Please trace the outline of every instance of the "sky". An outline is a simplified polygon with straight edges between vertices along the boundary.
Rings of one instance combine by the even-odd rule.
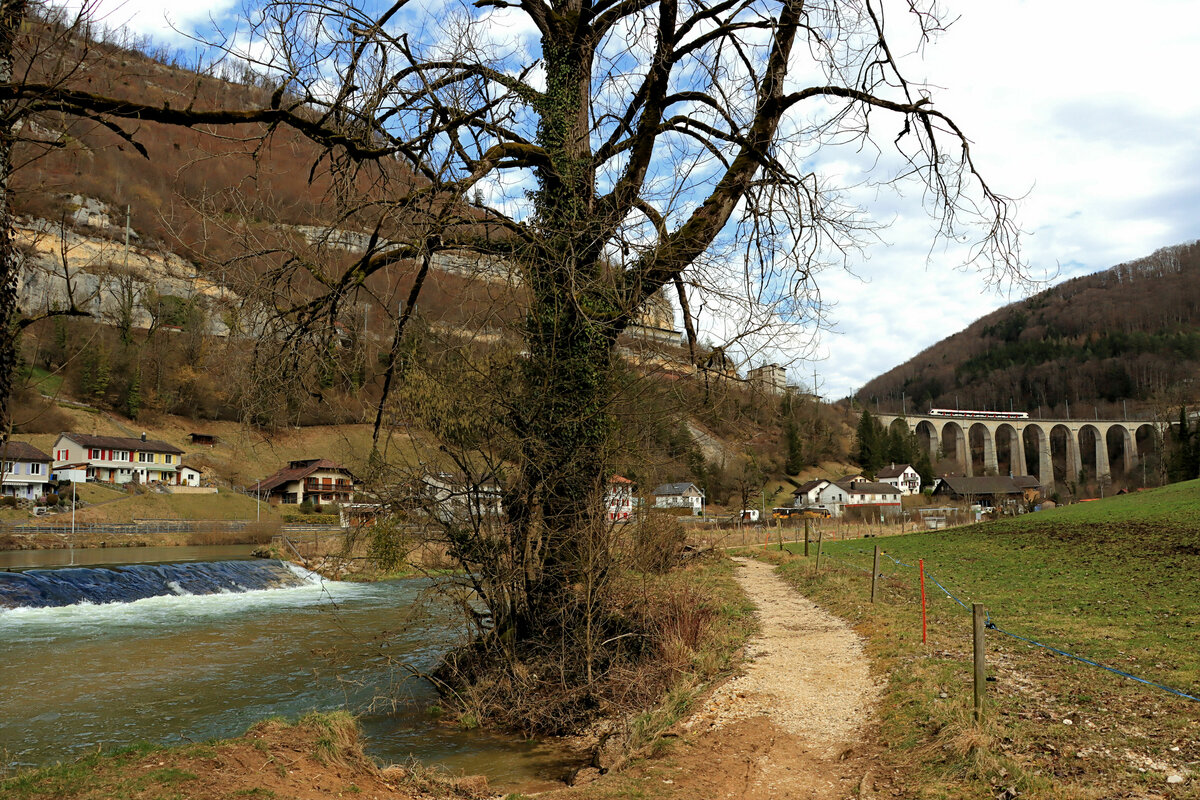
[[[921,52],[900,56],[909,75],[934,85],[936,107],[952,116],[971,140],[976,163],[997,192],[1022,198],[1016,218],[1024,232],[1023,253],[1031,277],[1054,283],[1147,255],[1161,247],[1200,238],[1200,94],[1193,85],[1196,53],[1200,53],[1200,7],[1191,0],[1146,0],[1135,5],[1097,0],[990,0],[945,4],[956,23]],[[911,190],[903,196],[859,197],[885,226],[877,241],[853,257],[850,270],[830,269],[818,276],[831,328],[821,333],[814,353],[791,364],[789,378],[817,390],[828,398],[842,397],[976,319],[1043,286],[989,289],[986,273],[959,267],[957,252],[931,246],[933,226]],[[187,49],[184,32],[228,20],[242,5],[236,0],[191,0],[165,8],[158,0],[98,0],[108,26],[126,25],[138,33]]]

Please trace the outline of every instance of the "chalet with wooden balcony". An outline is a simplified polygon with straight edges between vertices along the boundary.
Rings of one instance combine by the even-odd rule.
[[[274,504],[299,505],[308,500],[317,505],[352,503],[356,490],[356,479],[348,469],[328,459],[319,458],[289,461],[288,466],[246,488],[247,494],[258,496]]]

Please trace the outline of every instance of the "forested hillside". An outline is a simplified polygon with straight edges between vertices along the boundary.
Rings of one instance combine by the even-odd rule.
[[[402,235],[413,220],[398,213],[373,214],[373,199],[419,181],[392,160],[359,170],[349,184],[332,170],[322,149],[283,126],[264,139],[262,125],[176,127],[138,120],[112,127],[47,111],[24,130],[13,176],[16,236],[23,253],[20,314],[28,321],[19,343],[24,365],[12,399],[15,433],[53,435],[72,424],[54,401],[71,400],[151,427],[168,416],[242,423],[264,430],[373,422],[387,371],[394,363],[403,378],[383,421],[407,433],[426,426],[425,410],[469,403],[472,394],[487,391],[482,372],[516,358],[525,302],[521,284],[501,263],[444,252],[433,262],[400,342],[393,336],[419,270],[412,259],[396,259],[348,290],[318,334],[294,344],[262,320],[268,315],[303,317],[303,299],[326,288],[367,258],[372,244]],[[625,337],[620,350],[630,367],[617,374],[615,467],[645,484],[686,479],[701,481],[720,501],[778,474],[845,457],[846,426],[842,411],[808,402],[794,404],[751,390],[730,374],[699,375],[684,344]],[[57,28],[51,19],[43,27],[50,44],[22,68],[77,90],[183,108],[240,108],[263,103],[273,90],[251,71],[236,77],[184,67],[167,52],[148,53],[134,40],[101,41]],[[466,205],[449,228],[458,237],[500,238],[481,207]],[[439,416],[446,430],[427,431],[430,452],[449,436],[478,436],[483,423],[465,411],[461,430]],[[672,327],[673,309],[665,300],[664,323]]]
[[[996,311],[863,386],[858,399],[884,410],[924,410],[934,407],[1025,410],[1047,416],[1066,416],[1068,404],[1074,416],[1120,416],[1127,409],[1165,408],[1195,399],[1194,377],[1200,367],[1200,242],[1164,248],[1147,257],[1064,283]]]

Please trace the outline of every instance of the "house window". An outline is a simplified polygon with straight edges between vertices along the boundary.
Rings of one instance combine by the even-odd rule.
[[[174,463],[173,462],[173,456],[170,454],[166,454],[165,457],[165,463],[170,464]]]
[[[5,474],[14,472],[14,466],[13,462],[3,462],[2,469]]]
[[[34,475],[39,475],[43,474],[42,469],[42,464],[37,462],[29,464],[29,474]]]
[[[88,454],[89,459],[97,459],[101,458],[101,451],[97,449],[89,449]]]

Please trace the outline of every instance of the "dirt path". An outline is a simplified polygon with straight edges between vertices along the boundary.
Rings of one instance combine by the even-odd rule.
[[[877,747],[869,742],[868,722],[878,693],[858,636],[842,621],[826,613],[786,585],[769,564],[753,560],[739,561],[736,577],[758,609],[763,633],[750,644],[746,672],[719,688],[700,711],[682,725],[679,743],[661,763],[652,762],[636,777],[647,797],[827,800],[878,796],[875,784],[889,777],[871,773]]]

